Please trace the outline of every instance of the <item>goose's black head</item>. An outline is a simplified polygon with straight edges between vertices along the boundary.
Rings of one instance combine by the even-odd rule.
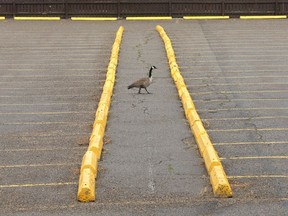
[[[149,77],[153,76],[152,75],[152,71],[153,69],[157,69],[157,67],[155,66],[151,66],[149,73]]]

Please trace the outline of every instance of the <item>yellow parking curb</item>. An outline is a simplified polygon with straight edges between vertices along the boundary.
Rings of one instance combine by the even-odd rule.
[[[186,117],[189,123],[190,127],[198,146],[200,153],[204,160],[206,169],[210,176],[210,180],[215,196],[222,197],[232,197],[232,191],[226,175],[219,158],[217,152],[216,152],[208,135],[196,110],[192,99],[187,88],[184,80],[180,72],[178,65],[176,61],[175,54],[170,40],[163,28],[157,24],[156,29],[164,42],[171,73],[172,78],[173,78],[178,91],[179,96],[182,102]]]
[[[228,16],[183,16],[183,19],[188,20],[206,20],[210,19],[208,20],[213,19],[227,19],[231,18]]]
[[[240,16],[240,19],[285,19],[288,17],[284,15],[279,15],[277,16]]]
[[[14,17],[14,20],[22,20],[26,21],[25,20],[29,21],[31,20],[35,20],[44,21],[42,20],[47,21],[54,21],[62,19],[59,17]]]
[[[78,188],[77,199],[82,202],[86,202],[95,201],[96,197],[95,189],[97,173],[98,161],[101,155],[103,144],[103,140],[108,117],[109,108],[110,108],[112,94],[114,85],[116,70],[118,62],[118,56],[124,28],[121,26],[117,31],[115,40],[112,48],[110,62],[107,69],[106,79],[98,106],[95,116],[95,120],[93,125],[93,129],[89,141],[89,146],[87,151],[83,157],[80,174]]]
[[[71,20],[76,21],[114,21],[118,19],[115,17],[71,17]]]
[[[0,16],[0,20],[5,20],[6,18],[2,16]]]
[[[172,18],[171,16],[168,16],[164,17],[126,17],[126,20],[171,20]]]

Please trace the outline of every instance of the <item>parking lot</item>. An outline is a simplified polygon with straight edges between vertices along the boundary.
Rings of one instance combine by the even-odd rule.
[[[287,27],[287,20],[235,20],[185,21],[179,18],[171,21],[127,21],[103,22],[78,22],[66,20],[48,22],[18,21],[8,20],[0,22],[0,78],[0,213],[7,215],[17,214],[30,215],[217,215],[285,215],[288,209],[287,178],[288,141],[287,137],[288,123]],[[115,86],[106,134],[106,141],[97,179],[97,200],[93,203],[79,203],[76,196],[81,160],[87,148],[95,113],[101,92],[115,34],[121,24],[125,29],[119,59]],[[220,199],[214,197],[204,165],[187,122],[170,73],[163,43],[155,29],[156,24],[163,26],[172,43],[181,72],[206,129],[221,159],[233,191],[233,199]],[[153,94],[137,94],[137,90],[127,90],[127,86],[136,79],[146,75],[151,65],[158,66],[153,75],[154,82],[149,89]]]

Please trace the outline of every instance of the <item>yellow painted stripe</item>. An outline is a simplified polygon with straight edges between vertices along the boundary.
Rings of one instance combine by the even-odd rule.
[[[239,129],[209,129],[206,131],[215,132],[233,132],[248,131],[287,131],[288,129],[288,128],[241,128]]]
[[[225,102],[242,101],[287,101],[288,99],[288,98],[241,98],[239,99],[217,99],[213,100],[215,99],[210,100],[196,99],[193,101],[202,102],[208,103],[211,102]]]
[[[169,16],[165,16],[167,17],[126,17],[126,20],[170,20],[173,18]]]
[[[240,179],[245,178],[243,179],[248,178],[288,178],[288,175],[262,175],[254,176],[248,175],[246,176],[227,176],[228,179]]]
[[[246,157],[236,157],[222,158],[219,159],[223,160],[246,160],[261,159],[288,159],[288,156],[248,156]]]
[[[264,116],[260,117],[237,117],[233,118],[235,117],[229,118],[207,118],[202,120],[210,121],[208,122],[213,121],[228,121],[243,120],[259,119],[263,120],[264,119],[284,119],[288,118],[288,116]]]
[[[186,117],[189,123],[190,127],[198,146],[200,154],[203,158],[205,163],[206,169],[210,177],[210,180],[212,187],[215,196],[224,197],[232,197],[232,191],[224,170],[218,155],[214,148],[212,143],[207,133],[197,112],[193,101],[182,76],[175,58],[175,54],[170,39],[167,35],[165,31],[161,26],[157,25],[156,29],[159,33],[164,43],[170,68],[171,74],[175,84],[185,112]]]
[[[88,122],[9,122],[5,123],[1,123],[0,125],[71,125],[75,126],[80,125],[80,126],[87,125],[90,123]]]
[[[0,115],[58,115],[75,114],[75,115],[79,114],[83,114],[92,113],[90,112],[85,111],[77,112],[71,111],[73,112],[66,111],[68,112],[30,112],[32,113],[26,112],[28,113],[22,112],[15,112],[7,113],[9,112],[5,113],[6,112],[0,113]]]
[[[73,166],[77,165],[78,167],[78,164],[74,163],[67,164],[65,163],[62,163],[58,164],[26,164],[10,165],[0,165],[0,168],[23,168],[27,167],[25,168],[30,167],[46,167],[61,166]]]
[[[0,16],[0,20],[5,20],[6,18],[4,16]]]
[[[14,20],[25,20],[23,21],[28,20],[28,21],[31,20],[36,20],[43,21],[41,20],[50,21],[56,21],[62,19],[59,17],[14,17]]]
[[[284,19],[288,17],[284,15],[282,15],[284,16],[280,15],[278,16],[240,16],[240,19]]]
[[[118,19],[115,17],[71,17],[71,20],[76,21],[114,21]]]
[[[226,142],[218,143],[214,143],[214,145],[219,145],[217,146],[226,145],[224,146],[229,145],[279,145],[277,144],[281,145],[285,144],[284,145],[288,144],[288,141],[270,141],[272,142],[266,141],[268,142]]]
[[[16,184],[4,185],[0,185],[0,188],[13,188],[30,187],[45,187],[58,186],[71,185],[75,185],[78,183],[76,182],[63,182],[61,183],[46,183],[30,184]]]
[[[85,147],[75,147],[71,148],[35,148],[19,149],[1,149],[0,152],[23,152],[40,151],[59,151],[63,150],[65,151],[72,150],[77,149],[75,150],[80,150],[84,148]]]
[[[276,108],[278,107],[273,108],[267,107],[269,108],[265,107],[259,107],[257,108],[235,108],[219,109],[212,110],[206,109],[201,109],[200,111],[200,109],[197,111],[206,112],[210,112],[214,113],[212,112],[228,111],[244,111],[259,110],[288,110],[288,107],[282,107]]]
[[[231,18],[228,16],[183,16],[183,19],[188,20],[204,20],[219,19],[227,19]]]

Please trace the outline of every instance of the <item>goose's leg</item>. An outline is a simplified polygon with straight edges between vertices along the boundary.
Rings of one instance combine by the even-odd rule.
[[[139,87],[138,95],[139,94],[141,94],[141,88],[143,87]]]
[[[144,88],[149,95],[150,93],[150,91],[149,93],[146,87]]]

